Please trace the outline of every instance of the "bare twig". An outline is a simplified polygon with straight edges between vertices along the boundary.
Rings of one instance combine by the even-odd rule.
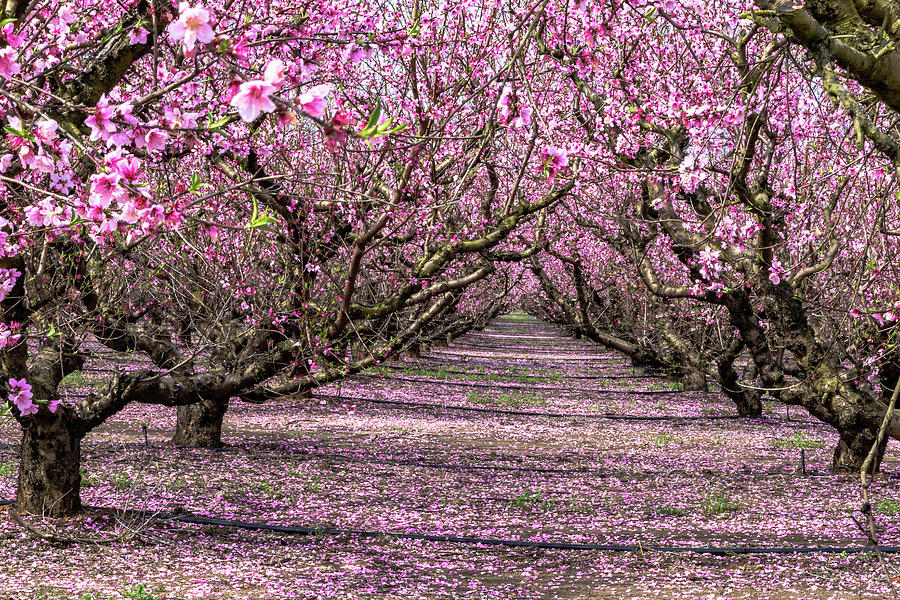
[[[11,505],[7,510],[11,520],[35,539],[53,544],[69,545],[78,544],[105,545],[114,543],[131,541],[147,528],[152,519],[148,519],[137,527],[131,527],[123,524],[126,530],[115,536],[104,538],[64,535],[56,530],[46,531],[38,528],[24,520]]]
[[[860,470],[862,501],[861,511],[865,517],[866,521],[865,527],[854,519],[860,529],[867,537],[873,546],[886,579],[891,588],[893,597],[897,597],[894,582],[883,554],[880,550],[875,525],[874,516],[868,493],[876,463],[876,458],[882,445],[886,438],[887,428],[893,415],[900,391],[900,377],[896,383],[888,406],[874,443],[862,464]]]

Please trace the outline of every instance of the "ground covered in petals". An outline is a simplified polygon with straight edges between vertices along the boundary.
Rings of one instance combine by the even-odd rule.
[[[852,520],[859,503],[858,482],[827,473],[836,434],[797,409],[769,403],[763,418],[737,418],[732,404],[718,393],[680,392],[668,380],[635,370],[619,357],[566,337],[552,327],[513,314],[452,344],[319,390],[312,400],[287,400],[262,406],[235,404],[226,418],[226,449],[176,449],[168,442],[174,428],[174,410],[133,405],[84,440],[83,502],[93,507],[75,521],[29,520],[40,531],[104,542],[69,545],[36,539],[0,509],[0,549],[6,557],[0,577],[0,598],[598,598],[883,598],[893,593],[873,554],[826,553],[716,556],[693,553],[522,548],[347,535],[294,535],[170,521],[107,509],[136,509],[293,526],[579,544],[762,548],[859,547],[867,543]],[[875,507],[882,544],[900,547],[900,456],[889,447],[882,478],[874,484]],[[0,499],[14,497],[18,437],[12,423],[0,422]],[[93,371],[68,387],[74,395],[102,382],[103,371]]]

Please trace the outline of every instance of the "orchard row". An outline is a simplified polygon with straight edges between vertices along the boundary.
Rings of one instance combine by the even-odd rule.
[[[858,470],[876,439],[900,371],[894,337],[900,313],[900,289],[894,264],[900,227],[897,199],[900,13],[892,3],[827,0],[791,1],[585,0],[403,2],[218,0],[196,3],[8,0],[0,18],[0,281],[0,390],[23,433],[17,492],[19,509],[65,515],[80,510],[80,440],[135,401],[178,408],[177,444],[216,446],[230,400],[258,403],[308,391],[371,367],[402,350],[462,333],[517,305],[649,366],[667,370],[693,389],[715,380],[745,416],[760,414],[762,394],[805,408],[841,433],[833,468]],[[104,385],[77,399],[59,393],[64,380],[95,367],[109,373]],[[900,438],[900,417],[887,421],[887,436]]]

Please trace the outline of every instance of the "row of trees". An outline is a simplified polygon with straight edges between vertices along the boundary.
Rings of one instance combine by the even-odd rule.
[[[537,250],[532,221],[568,194],[572,181],[548,183],[528,158],[537,151],[538,136],[502,125],[496,113],[505,80],[517,71],[535,19],[482,6],[453,15],[415,5],[373,19],[371,4],[320,2],[180,4],[140,1],[110,12],[106,3],[6,3],[4,101],[6,116],[3,187],[3,368],[9,408],[24,431],[16,501],[23,510],[64,515],[79,510],[80,439],[134,401],[177,407],[176,444],[209,446],[219,445],[223,417],[232,399],[257,402],[298,393],[361,370],[429,336],[453,336],[506,306],[510,265]],[[96,345],[103,355],[146,356],[153,368],[119,367],[103,387],[74,403],[60,401],[60,384],[68,375],[97,364]],[[450,32],[460,40],[453,47],[443,43]],[[473,72],[473,64],[497,67]]]
[[[651,366],[671,369],[689,388],[702,388],[711,376],[746,416],[761,413],[761,392],[803,407],[841,432],[834,468],[856,468],[872,444],[898,373],[892,325],[900,316],[900,291],[892,267],[897,229],[894,76],[895,3],[823,2],[793,3],[582,1],[403,3],[221,0],[194,4],[139,0],[115,7],[93,0],[11,1],[0,16],[0,100],[5,136],[0,147],[0,356],[7,407],[24,432],[16,502],[24,510],[65,515],[79,510],[80,439],[134,401],[177,407],[176,444],[217,446],[229,401],[263,402],[310,389],[369,367],[405,348],[451,338],[522,301],[541,315]],[[97,364],[100,354],[147,357],[153,368],[118,368],[105,385],[76,402],[63,402],[59,386],[68,375]],[[892,420],[888,433],[900,437],[900,419]]]
[[[539,282],[543,300],[536,309],[549,318],[649,365],[672,368],[691,387],[702,387],[708,375],[733,399],[741,415],[761,414],[760,392],[805,408],[841,433],[832,468],[857,470],[873,445],[898,377],[895,332],[900,296],[894,261],[897,251],[896,143],[891,134],[896,113],[888,90],[895,76],[897,3],[836,2],[791,3],[633,3],[592,13],[591,25],[579,31],[548,25],[537,40],[541,53],[564,67],[577,104],[568,130],[584,144],[579,150],[592,158],[578,178],[592,183],[569,210],[557,212],[556,234],[546,253],[530,265]],[[889,437],[900,436],[900,417],[888,421]],[[625,298],[621,293],[624,272],[633,274]],[[577,237],[570,235],[570,219],[579,224]]]

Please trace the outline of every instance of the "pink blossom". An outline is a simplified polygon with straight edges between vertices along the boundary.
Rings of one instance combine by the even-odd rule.
[[[273,59],[267,66],[264,73],[264,80],[269,83],[277,87],[282,84],[286,73],[286,68],[283,62],[278,59]]]
[[[106,173],[104,174],[95,174],[91,176],[91,195],[89,201],[90,205],[103,209],[107,208],[111,201],[119,198],[125,191],[119,184],[121,177],[118,173]]]
[[[143,171],[142,163],[137,158],[133,157],[125,158],[118,154],[114,155],[107,155],[110,160],[110,165],[114,172],[120,175],[125,180],[129,182],[134,182],[139,178]]]
[[[25,210],[26,217],[29,223],[35,227],[58,227],[69,222],[71,219],[69,209],[57,205],[53,198],[46,197],[35,206],[30,207]]]
[[[553,147],[547,147],[542,150],[545,171],[548,175],[548,179],[552,183],[557,173],[569,165],[568,154],[564,149]]]
[[[129,42],[131,45],[144,44],[147,42],[149,32],[142,27],[138,27],[131,30],[129,36]]]
[[[249,49],[247,42],[249,41],[243,36],[233,39],[226,52],[230,57],[234,58],[240,62],[245,63],[249,62]]]
[[[47,404],[48,409],[50,412],[55,414],[58,410],[59,406],[62,402],[59,400],[50,400]]]
[[[774,285],[778,285],[781,281],[781,278],[777,271],[773,270],[772,270],[768,278]]]
[[[168,138],[168,133],[160,129],[151,129],[142,137],[148,151],[160,151],[165,149]]]
[[[246,122],[251,122],[257,118],[262,112],[271,112],[275,110],[276,106],[269,97],[276,90],[275,86],[268,82],[263,80],[253,80],[240,85],[240,90],[231,100],[230,105],[236,107],[242,119]]]
[[[511,128],[527,128],[531,126],[533,112],[531,107],[527,106],[520,106],[518,114],[510,123]]]
[[[504,88],[498,101],[498,112],[499,120],[502,124],[510,126],[514,128],[521,128],[530,126],[532,119],[533,111],[531,107],[525,106],[520,103],[517,95],[508,83]]]
[[[166,215],[165,209],[162,205],[154,204],[142,212],[142,217],[147,224],[151,226],[161,224],[165,221]]]
[[[85,120],[85,124],[91,128],[91,135],[89,139],[93,141],[101,140],[106,141],[117,129],[117,125],[110,120],[115,113],[115,109],[109,106],[106,98],[104,94],[101,98],[96,107],[96,111]]]
[[[61,21],[66,24],[70,24],[75,22],[78,18],[74,8],[73,4],[64,4],[60,9],[58,14]]]
[[[32,401],[33,395],[32,388],[25,379],[18,380],[11,378],[8,382],[10,389],[9,399],[19,410],[21,416],[27,416],[38,412],[37,406]]]
[[[209,24],[210,14],[201,4],[191,7],[188,2],[180,2],[179,7],[179,19],[169,25],[167,29],[170,37],[174,41],[182,40],[182,45],[186,56],[191,57],[195,54],[195,47],[197,40],[204,44],[211,42],[214,37],[214,31]]]
[[[30,162],[29,167],[35,171],[48,174],[54,172],[54,163],[53,159],[42,151],[42,152],[36,155]]]
[[[22,275],[21,272],[15,269],[10,269],[0,268],[0,302],[2,302],[13,289],[18,279]]]
[[[35,152],[31,146],[27,144],[24,144],[19,147],[18,153],[20,161],[27,166],[30,166],[34,160],[36,156]]]
[[[140,220],[143,213],[143,211],[138,209],[134,202],[129,201],[122,205],[122,210],[114,216],[119,220],[126,223],[133,224]]]
[[[504,124],[508,123],[514,110],[514,106],[516,98],[511,86],[507,83],[504,87],[498,100],[498,113],[500,118],[500,122]]]
[[[325,97],[331,92],[331,85],[323,84],[314,87],[298,96],[297,102],[300,106],[308,115],[318,118],[324,117],[326,106]]]
[[[20,402],[13,401],[20,410],[20,416],[24,417],[38,413],[38,406],[33,403],[30,399]]]
[[[201,113],[193,112],[182,113],[178,107],[167,107],[164,111],[165,120],[169,127],[173,128],[188,129],[197,127],[197,118]]]
[[[21,338],[21,334],[13,334],[12,330],[6,323],[0,322],[0,349],[13,346],[17,344]]]
[[[54,120],[50,119],[45,119],[36,123],[35,132],[37,138],[46,143],[51,142],[57,138],[58,123]]]
[[[330,122],[325,127],[323,131],[324,134],[326,147],[332,150],[345,142],[347,135],[346,128],[350,121],[349,115],[342,113],[337,113],[332,118]]]
[[[12,48],[20,48],[24,42],[24,36],[15,33],[15,23],[10,22],[5,25],[2,30],[7,42],[8,46]]]
[[[19,74],[21,69],[19,64],[14,60],[16,53],[14,49],[10,47],[0,49],[0,76],[6,79],[9,79]]]
[[[106,219],[99,223],[97,227],[97,231],[102,234],[108,234],[113,232],[118,229],[118,220],[113,217],[109,217],[111,218]]]
[[[90,205],[81,213],[82,218],[95,222],[101,222],[105,217],[104,209],[98,206]]]
[[[720,278],[721,273],[720,252],[712,249],[707,245],[699,254],[698,261],[700,266],[699,271],[702,277],[707,280]]]

